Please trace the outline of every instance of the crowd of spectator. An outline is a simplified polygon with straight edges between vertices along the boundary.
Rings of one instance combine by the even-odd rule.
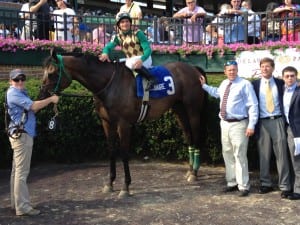
[[[144,14],[138,4],[130,0],[126,0],[125,4],[121,6],[119,12],[128,12],[133,19],[133,26],[138,27],[144,31],[150,42],[157,44],[209,44],[220,45],[240,42],[244,43],[253,44],[272,40],[293,41],[299,40],[298,34],[300,30],[300,5],[292,3],[292,0],[285,0],[282,5],[272,2],[268,4],[265,11],[261,12],[254,12],[252,9],[252,4],[251,0],[230,0],[226,3],[220,5],[219,13],[215,15],[207,11],[202,7],[197,5],[195,0],[186,0],[186,7],[180,9],[171,17],[159,17],[154,15]],[[68,3],[68,0],[58,0],[54,1],[40,0],[30,0],[28,1],[22,1],[23,5],[19,13],[18,22],[12,21],[9,26],[0,22],[0,37],[9,37],[23,39],[65,40],[74,42],[85,41],[105,44],[110,40],[115,31],[114,21],[116,14],[108,13],[102,9],[93,10],[81,8],[75,12]],[[51,4],[55,1],[55,5]]]

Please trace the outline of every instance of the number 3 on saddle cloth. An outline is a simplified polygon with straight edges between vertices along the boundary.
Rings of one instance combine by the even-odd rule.
[[[174,95],[175,93],[175,88],[172,75],[165,67],[161,66],[156,66],[148,69],[151,74],[155,77],[156,82],[150,88],[149,93],[149,97],[152,98],[159,98],[164,97],[170,95]],[[139,73],[136,77],[137,93],[137,97],[141,98],[144,96],[143,81],[142,83],[143,78]]]

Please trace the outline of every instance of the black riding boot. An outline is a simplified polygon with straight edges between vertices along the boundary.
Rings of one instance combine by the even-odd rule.
[[[148,69],[143,66],[139,69],[135,69],[136,72],[140,74],[148,80],[148,84],[146,88],[146,90],[149,90],[151,86],[155,83],[156,80],[154,76],[150,73]]]

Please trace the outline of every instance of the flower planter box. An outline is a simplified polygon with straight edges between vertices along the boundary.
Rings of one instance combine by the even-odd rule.
[[[0,51],[0,64],[3,65],[21,65],[36,66],[40,66],[42,65],[44,60],[50,55],[49,51],[44,51],[30,50],[26,51],[20,50],[15,51],[17,52],[10,52]]]
[[[167,54],[153,53],[152,56],[152,63],[154,66],[168,64],[166,63],[180,61],[180,55],[178,54]]]

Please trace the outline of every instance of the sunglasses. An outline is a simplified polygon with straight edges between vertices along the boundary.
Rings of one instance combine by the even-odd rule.
[[[185,2],[188,4],[193,4],[195,2],[193,1],[189,2]]]
[[[26,77],[18,77],[14,79],[11,79],[15,82],[17,82],[22,81],[22,82],[26,81]]]
[[[237,66],[238,65],[236,61],[226,61],[228,62],[224,63],[224,67],[227,66],[231,66],[232,65]]]
[[[284,75],[284,78],[295,78],[295,75]]]

